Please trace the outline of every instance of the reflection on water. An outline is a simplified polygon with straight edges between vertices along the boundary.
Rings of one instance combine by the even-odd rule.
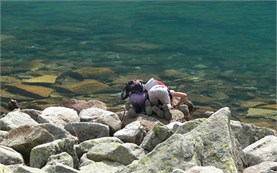
[[[129,80],[138,78],[146,80],[152,77],[159,78],[172,88],[176,90],[186,92],[197,107],[195,114],[199,114],[209,110],[214,110],[227,106],[231,108],[232,113],[244,121],[255,123],[262,126],[276,128],[276,41],[276,2],[87,2],[40,2],[26,1],[24,2],[2,2],[1,65],[1,108],[3,113],[6,107],[6,103],[11,97],[19,100],[22,107],[41,109],[51,105],[61,105],[63,100],[67,98],[92,99],[102,100],[114,110],[118,109],[123,104],[118,101],[120,92],[124,84]]]

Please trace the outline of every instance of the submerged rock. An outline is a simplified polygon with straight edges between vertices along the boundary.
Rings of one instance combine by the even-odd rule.
[[[67,91],[69,91],[76,94],[84,94],[84,95],[88,94],[99,93],[104,92],[109,90],[109,86],[108,85],[95,80],[83,80],[83,81],[70,84],[58,86],[60,88],[64,89],[65,93]]]
[[[246,116],[248,118],[262,118],[269,119],[273,121],[276,121],[277,110],[264,109],[258,108],[249,108]]]
[[[45,84],[55,84],[56,82],[57,76],[51,75],[42,75],[44,76],[35,77],[30,79],[24,80],[22,81],[25,83],[30,83]]]
[[[109,68],[105,67],[84,67],[73,71],[74,74],[80,76],[85,79],[96,79],[109,80],[113,80],[117,75],[116,73]]]
[[[28,85],[24,84],[16,83],[14,84],[9,84],[5,85],[10,89],[8,90],[15,91],[20,91],[22,94],[32,96],[30,97],[42,98],[46,98],[50,96],[50,95],[54,90],[54,89],[41,86]]]

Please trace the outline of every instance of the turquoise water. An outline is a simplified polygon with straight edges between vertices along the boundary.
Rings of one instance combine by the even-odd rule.
[[[227,106],[231,108],[233,114],[245,121],[249,121],[271,127],[276,125],[276,118],[262,117],[249,119],[244,118],[250,108],[257,107],[257,101],[263,105],[276,105],[276,2],[272,1],[262,2],[221,2],[217,1],[201,2],[179,2],[158,1],[154,2],[106,1],[77,1],[41,2],[33,1],[13,2],[3,1],[1,5],[1,75],[13,77],[19,80],[23,80],[42,75],[51,74],[58,75],[60,82],[46,86],[54,89],[53,94],[46,98],[25,100],[21,101],[23,107],[34,107],[40,103],[47,104],[61,104],[63,98],[71,98],[100,99],[115,109],[122,104],[117,99],[124,83],[134,78],[138,78],[146,80],[153,76],[162,80],[173,89],[188,93],[190,99],[202,110],[216,109]],[[108,91],[90,94],[73,94],[57,89],[57,84],[68,84],[84,80],[74,77],[64,77],[69,71],[79,69],[83,67],[107,67],[116,73],[116,77],[108,79],[101,77],[95,79],[111,87]],[[17,95],[25,94],[8,88],[7,84],[15,83],[11,80],[7,81],[2,81],[1,89]],[[31,65],[36,60],[42,60],[43,66]],[[255,104],[250,106],[242,106],[246,101]],[[2,107],[5,107],[4,101],[9,97],[3,97]]]

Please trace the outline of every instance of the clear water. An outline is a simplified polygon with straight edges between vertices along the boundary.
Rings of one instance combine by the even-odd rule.
[[[1,1],[1,67],[12,67],[10,72],[2,72],[2,76],[11,76],[20,80],[36,76],[48,70],[50,74],[60,75],[68,71],[84,67],[107,67],[114,71],[118,76],[112,81],[100,78],[98,80],[109,85],[112,89],[107,93],[87,95],[74,95],[57,91],[47,99],[43,99],[44,104],[48,103],[60,105],[64,97],[73,98],[71,97],[102,100],[110,106],[116,108],[123,104],[116,101],[124,83],[134,78],[138,78],[146,80],[153,76],[161,79],[168,85],[176,90],[186,92],[196,106],[216,109],[227,106],[231,108],[232,112],[243,120],[270,127],[276,126],[276,120],[264,118],[254,119],[245,119],[248,109],[240,105],[245,102],[263,102],[268,105],[276,104],[276,2],[272,1],[262,2],[236,2],[215,1],[203,2],[198,1],[194,2],[181,1],[171,2],[154,1],[142,2],[121,1],[117,2],[111,1],[60,1],[56,2],[46,1],[24,1],[20,2],[12,1]],[[25,64],[34,60],[42,60],[46,67],[30,67]],[[38,103],[35,98],[21,104],[26,107],[31,107]],[[8,90],[6,83],[2,83],[1,90]],[[171,76],[167,70],[175,73]],[[15,94],[20,95],[17,91]]]

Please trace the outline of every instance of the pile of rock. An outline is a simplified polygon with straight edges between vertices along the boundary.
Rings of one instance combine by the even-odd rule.
[[[50,107],[42,111],[30,109],[20,109],[10,112],[0,119],[0,172],[70,172],[74,173],[99,172],[170,172],[179,173],[183,172],[190,173],[197,171],[218,173],[225,172],[231,173],[240,172],[247,173],[254,172],[269,172],[277,168],[277,139],[275,130],[258,127],[253,125],[230,120],[231,114],[229,108],[222,108],[208,118],[197,119],[185,122],[179,122],[174,119],[170,122],[164,122],[152,117],[141,115],[134,119],[122,118],[117,113],[95,107],[86,108],[79,111],[64,107]]]

